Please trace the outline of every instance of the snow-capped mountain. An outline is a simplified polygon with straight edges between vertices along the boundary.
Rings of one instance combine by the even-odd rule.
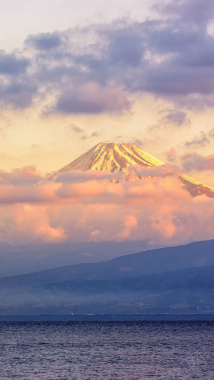
[[[123,171],[129,166],[138,164],[143,165],[149,167],[156,166],[160,166],[164,164],[164,163],[143,150],[135,145],[131,144],[127,144],[105,143],[101,142],[75,160],[70,163],[66,166],[61,169],[54,174],[75,170],[90,170],[109,171],[113,172],[118,171]]]
[[[161,161],[134,144],[128,144],[106,143],[101,142],[85,153],[61,169],[50,175],[47,179],[52,180],[64,173],[78,170],[81,171],[86,171],[90,170],[94,171],[117,172],[124,172],[124,180],[147,180],[153,178],[157,178],[161,176],[173,176],[179,179],[182,186],[186,188],[191,194],[193,196],[201,195],[204,194],[210,197],[214,198],[214,189],[211,187],[200,182],[185,174],[180,173],[176,173],[173,169],[166,165]],[[118,182],[122,179],[118,178],[111,180],[113,182]]]

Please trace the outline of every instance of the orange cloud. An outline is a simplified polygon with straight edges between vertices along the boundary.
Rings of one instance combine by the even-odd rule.
[[[67,241],[111,241],[134,240],[145,240],[152,245],[164,245],[185,243],[189,241],[209,239],[214,237],[213,229],[214,219],[214,199],[208,198],[204,196],[192,198],[188,192],[184,190],[176,179],[171,177],[147,179],[140,181],[124,181],[118,184],[107,182],[101,182],[89,177],[83,181],[70,183],[50,182],[23,184],[19,180],[14,183],[0,185],[0,241],[15,244],[56,242]]]
[[[0,229],[1,227],[0,236],[1,242],[15,244],[31,243],[35,244],[40,243],[59,242],[65,240],[66,236],[64,233],[63,228],[53,226],[50,219],[48,215],[46,206],[42,206],[25,204],[13,204],[2,210],[0,220]]]
[[[135,216],[131,215],[126,215],[123,219],[124,227],[123,231],[119,234],[119,236],[121,239],[122,240],[128,238],[130,235],[132,230],[137,227],[138,223],[137,218]]]

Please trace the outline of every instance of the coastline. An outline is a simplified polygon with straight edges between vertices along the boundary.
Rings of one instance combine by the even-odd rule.
[[[158,322],[165,321],[169,322],[190,321],[214,321],[214,314],[202,314],[180,315],[161,314],[153,315],[144,315],[135,314],[131,315],[10,315],[0,316],[0,322],[136,322],[140,321],[145,322]]]

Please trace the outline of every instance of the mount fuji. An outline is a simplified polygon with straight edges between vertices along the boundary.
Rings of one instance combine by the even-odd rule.
[[[185,174],[176,172],[174,168],[169,165],[166,165],[161,161],[134,144],[127,144],[107,143],[101,142],[73,161],[59,170],[51,174],[47,179],[47,180],[51,181],[60,176],[61,174],[74,171],[95,171],[115,173],[118,172],[123,173],[123,177],[125,181],[138,180],[149,180],[155,178],[170,176],[178,179],[182,187],[186,189],[193,197],[201,195],[205,195],[211,198],[214,198],[214,188],[211,187]],[[117,183],[121,181],[121,176],[119,176],[109,181]]]

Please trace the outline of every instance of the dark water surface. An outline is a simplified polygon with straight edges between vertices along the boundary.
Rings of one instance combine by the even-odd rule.
[[[193,321],[155,322],[137,321],[139,322],[0,322],[0,379],[30,379],[35,380],[40,379],[44,380],[49,379],[97,380],[108,379],[116,380],[161,379],[214,379],[214,322]]]

